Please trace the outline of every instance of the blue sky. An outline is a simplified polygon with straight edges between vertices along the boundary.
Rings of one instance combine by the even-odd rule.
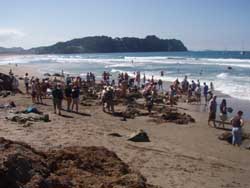
[[[187,47],[191,50],[202,50],[206,49],[223,50],[242,50],[240,49],[250,50],[250,0],[0,0],[0,46],[10,47],[13,46],[20,46],[26,48],[52,44],[58,41],[64,41],[85,36],[102,35],[106,35],[114,37],[132,36],[139,37],[154,34],[162,38],[176,38],[182,40]]]

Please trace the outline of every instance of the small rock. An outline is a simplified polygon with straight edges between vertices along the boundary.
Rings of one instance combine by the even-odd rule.
[[[123,137],[118,133],[112,133],[108,134],[109,136],[118,137]]]
[[[130,141],[137,142],[150,142],[149,138],[146,132],[142,130],[141,130],[137,132],[132,134],[128,140]]]

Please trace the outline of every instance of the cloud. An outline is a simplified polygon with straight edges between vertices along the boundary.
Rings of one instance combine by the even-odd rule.
[[[25,35],[24,33],[18,30],[14,29],[4,29],[0,28],[0,42],[4,42],[11,41],[14,39],[16,39],[24,37]]]

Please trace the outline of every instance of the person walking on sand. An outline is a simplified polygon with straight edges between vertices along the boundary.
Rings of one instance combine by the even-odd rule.
[[[70,112],[71,102],[72,104],[72,84],[70,83],[71,84],[67,84],[65,88],[64,93],[66,98],[67,104],[67,111]]]
[[[80,98],[79,100],[80,95],[80,91],[79,87],[78,87],[75,85],[74,84],[72,91],[72,102],[73,100],[72,105],[72,111],[74,110],[74,106],[76,107],[76,111],[78,114],[79,106],[79,102]]]
[[[58,114],[61,115],[62,102],[63,98],[63,92],[61,88],[61,84],[59,82],[54,88],[52,91],[53,102],[54,110],[55,115],[57,110],[58,110]]]
[[[210,122],[213,121],[213,124],[215,128],[216,126],[215,122],[216,118],[217,104],[216,99],[217,97],[215,96],[210,100],[209,105],[209,112],[208,125],[211,126]]]
[[[232,144],[235,145],[240,146],[242,141],[242,128],[244,125],[244,120],[242,119],[243,113],[242,111],[238,111],[237,115],[233,118],[232,118],[231,122],[232,126]]]
[[[29,80],[28,73],[26,73],[24,77],[24,82],[26,90],[26,94],[30,93],[29,92]]]

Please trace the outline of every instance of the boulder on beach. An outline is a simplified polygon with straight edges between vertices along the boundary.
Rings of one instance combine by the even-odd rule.
[[[130,141],[137,142],[150,142],[150,140],[146,132],[142,130],[139,131],[134,133],[130,136],[128,140]]]
[[[13,87],[12,89],[12,82],[13,78],[11,76],[1,73],[0,74],[0,83],[1,83],[0,87],[0,91],[3,90],[7,90],[12,91]]]
[[[156,186],[147,184],[146,179],[138,172],[131,170],[128,165],[123,162],[115,153],[110,151],[103,147],[73,147],[45,152],[41,152],[24,143],[7,140],[3,138],[0,138],[0,148],[1,152],[0,159],[0,187],[3,188],[77,188],[81,187],[88,188],[108,188],[112,187],[127,188],[156,188]]]

